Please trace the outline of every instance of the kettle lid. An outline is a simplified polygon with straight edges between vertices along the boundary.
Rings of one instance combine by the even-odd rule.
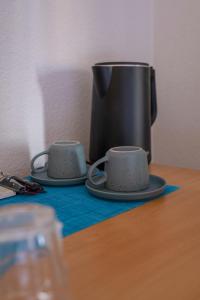
[[[97,63],[93,66],[100,66],[115,67],[115,66],[118,67],[118,66],[123,67],[123,66],[126,67],[134,67],[132,66],[141,67],[150,67],[148,63],[140,62],[123,62],[119,61],[121,62],[103,62]]]

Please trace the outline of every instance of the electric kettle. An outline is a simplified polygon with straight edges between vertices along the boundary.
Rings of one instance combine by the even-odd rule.
[[[146,63],[136,62],[106,62],[102,63],[98,63],[92,66],[93,74],[92,109],[91,118],[90,141],[89,157],[91,164],[105,155],[105,153],[109,148],[117,146],[132,145],[141,147],[148,152],[148,161],[150,164],[151,158],[151,126],[155,121],[157,114],[156,84],[155,79],[155,71],[153,67]]]

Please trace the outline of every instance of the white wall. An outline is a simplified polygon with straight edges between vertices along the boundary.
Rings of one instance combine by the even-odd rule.
[[[155,35],[154,55],[157,74],[158,97],[159,111],[158,118],[154,127],[154,161],[162,163],[200,169],[200,64],[199,60],[200,48],[200,0],[155,0],[155,21],[154,25]]]
[[[19,174],[28,174],[30,158],[36,153],[43,150],[46,146],[56,140],[69,138],[80,139],[88,149],[91,93],[92,78],[90,68],[93,63],[106,60],[134,60],[152,62],[153,56],[153,0],[86,0],[82,1],[66,0],[14,0],[1,0],[0,5],[0,96],[1,100],[0,119],[0,168],[6,171]]]

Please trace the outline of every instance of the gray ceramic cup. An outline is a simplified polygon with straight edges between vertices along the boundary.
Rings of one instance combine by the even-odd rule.
[[[125,192],[133,192],[137,191],[142,190],[148,187],[149,183],[149,172],[148,167],[147,154],[142,148],[133,146],[122,146],[109,149],[104,157],[95,162],[89,169],[88,174],[88,178],[91,183],[96,186],[100,185],[104,183],[107,188],[114,191]],[[105,169],[103,177],[94,177],[93,174],[96,167],[101,163],[105,163]]]
[[[58,141],[53,144],[46,150],[36,155],[31,161],[31,168],[33,173],[37,173],[47,171],[47,175],[52,178],[59,179],[68,179],[81,177],[86,175],[87,171],[86,163],[83,145],[77,141],[67,140],[69,141]],[[34,163],[37,158],[42,155],[48,155],[48,160],[46,165],[42,168],[38,169],[34,167]]]

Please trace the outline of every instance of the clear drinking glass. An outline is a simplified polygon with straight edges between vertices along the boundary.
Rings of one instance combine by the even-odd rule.
[[[61,224],[57,220],[53,209],[49,207],[40,205],[13,205],[0,208],[0,300],[67,300],[65,276],[63,266],[62,253]]]

